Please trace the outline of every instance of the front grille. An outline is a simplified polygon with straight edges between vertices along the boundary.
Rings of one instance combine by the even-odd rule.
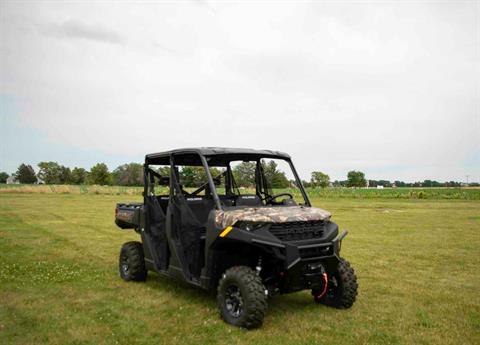
[[[299,221],[297,222],[276,223],[270,224],[269,231],[275,236],[282,241],[296,241],[314,239],[320,238],[323,236],[325,229],[325,221]]]
[[[333,247],[331,244],[330,246],[324,247],[320,247],[304,248],[300,249],[299,253],[301,258],[304,259],[320,257],[330,255],[334,254],[333,253]]]

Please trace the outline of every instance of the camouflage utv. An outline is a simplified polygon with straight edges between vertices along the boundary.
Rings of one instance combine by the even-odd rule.
[[[357,283],[353,268],[340,255],[341,243],[348,231],[339,232],[337,225],[330,220],[331,213],[312,206],[288,154],[265,150],[214,148],[191,148],[146,155],[144,167],[144,203],[117,204],[115,222],[121,229],[134,229],[141,237],[141,242],[128,242],[121,247],[119,262],[120,276],[127,281],[144,281],[149,271],[176,278],[205,289],[216,289],[220,315],[227,323],[244,328],[255,328],[261,326],[267,309],[267,298],[275,294],[282,294],[311,289],[314,302],[338,308],[352,307],[357,294]]]

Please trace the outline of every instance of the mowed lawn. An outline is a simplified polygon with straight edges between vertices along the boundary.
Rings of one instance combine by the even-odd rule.
[[[135,196],[52,194],[0,194],[0,344],[9,344],[250,344],[480,344],[480,201],[442,200],[356,200],[342,199],[314,200],[315,205],[330,210],[339,226],[350,231],[343,244],[343,254],[355,267],[360,285],[357,303],[350,310],[337,310],[314,304],[308,291],[272,298],[263,328],[249,332],[223,323],[219,318],[213,294],[150,273],[147,283],[126,283],[119,278],[117,265],[118,251],[123,242],[139,238],[133,231],[120,231],[113,222],[115,202],[140,200]]]

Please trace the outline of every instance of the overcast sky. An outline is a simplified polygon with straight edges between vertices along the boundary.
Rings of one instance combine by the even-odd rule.
[[[291,154],[302,178],[308,179],[312,169],[326,172],[334,179],[344,179],[349,169],[363,170],[369,179],[436,180],[480,180],[480,4],[474,1],[460,2],[391,1],[305,2],[294,5],[290,2],[235,3],[200,1],[160,3],[118,2],[36,2],[0,0],[0,171],[14,172],[21,162],[35,165],[42,160],[53,160],[65,165],[89,168],[98,161],[106,162],[111,169],[122,163],[142,160],[146,153],[191,146],[243,147],[280,150]]]

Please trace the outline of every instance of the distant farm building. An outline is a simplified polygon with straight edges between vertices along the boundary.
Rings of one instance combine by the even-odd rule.
[[[9,176],[6,181],[6,184],[19,184],[19,180],[18,182],[15,177],[12,175],[13,176]]]

